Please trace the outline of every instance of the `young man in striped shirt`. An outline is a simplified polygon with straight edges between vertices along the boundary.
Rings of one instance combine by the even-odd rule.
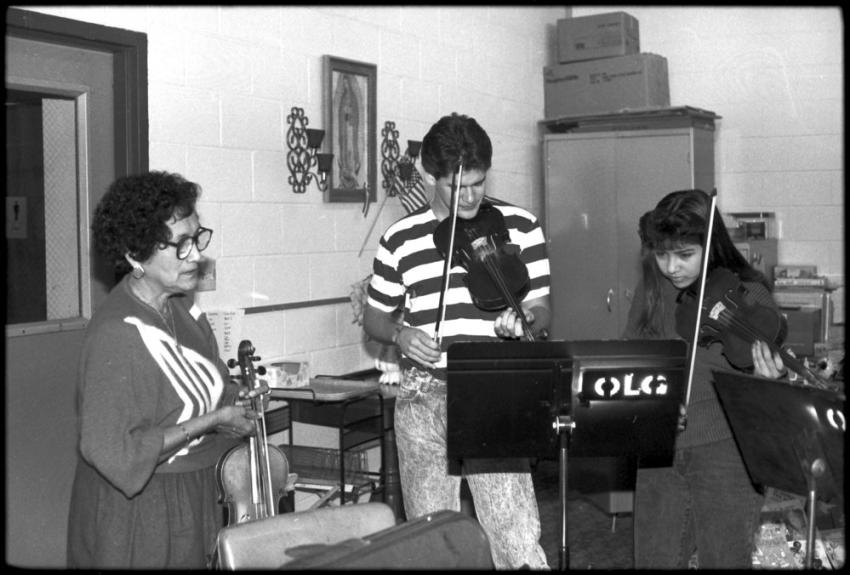
[[[363,325],[368,335],[377,340],[396,344],[401,349],[403,374],[395,408],[395,429],[404,504],[408,520],[443,509],[460,510],[461,479],[465,476],[474,501],[476,515],[489,538],[494,565],[497,569],[549,568],[540,541],[540,522],[528,461],[524,459],[468,459],[463,462],[463,475],[449,475],[446,451],[446,351],[453,342],[514,339],[524,334],[527,327],[538,338],[548,328],[551,316],[549,304],[549,264],[544,236],[537,220],[529,211],[486,196],[486,176],[491,166],[492,146],[488,135],[472,117],[455,114],[441,118],[426,134],[421,149],[423,179],[433,193],[430,202],[391,225],[381,238],[374,262]],[[488,312],[476,306],[464,280],[468,272],[453,257],[449,283],[440,308],[445,260],[435,243],[434,232],[440,223],[451,215],[453,185],[459,164],[463,167],[457,199],[457,221],[474,219],[481,209],[496,209],[504,219],[510,243],[518,247],[518,256],[528,271],[529,282],[520,304],[526,318],[526,327],[511,308]],[[400,322],[396,320],[400,309],[404,313]]]

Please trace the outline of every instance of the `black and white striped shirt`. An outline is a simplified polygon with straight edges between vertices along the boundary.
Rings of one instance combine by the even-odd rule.
[[[419,328],[433,336],[437,323],[444,262],[434,243],[433,234],[440,222],[429,205],[420,208],[392,224],[381,238],[373,265],[373,273],[368,290],[368,304],[379,311],[390,313],[404,307],[404,325]],[[442,356],[436,367],[446,367],[446,351],[451,344],[458,341],[484,341],[496,338],[493,323],[502,311],[485,311],[476,306],[464,281],[468,272],[458,264],[454,262],[450,274],[449,288],[445,297],[445,316],[440,323]],[[526,210],[499,200],[487,197],[484,201],[489,202],[503,214],[511,242],[519,248],[519,258],[527,266],[531,286],[523,301],[548,295],[550,288],[550,269],[544,235],[536,217]]]

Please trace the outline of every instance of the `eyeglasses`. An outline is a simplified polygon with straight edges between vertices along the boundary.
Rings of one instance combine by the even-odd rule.
[[[196,233],[192,236],[183,238],[178,242],[171,242],[167,241],[162,243],[177,248],[176,252],[178,259],[182,260],[188,257],[192,250],[193,246],[197,246],[198,252],[203,252],[208,246],[211,240],[213,230],[203,227],[199,227]]]

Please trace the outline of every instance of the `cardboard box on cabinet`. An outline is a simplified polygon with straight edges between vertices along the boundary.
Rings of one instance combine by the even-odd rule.
[[[558,48],[558,60],[561,64],[594,59],[620,56],[640,53],[639,24],[637,19],[625,12],[620,11],[596,15],[561,19],[557,20]]]
[[[670,106],[667,60],[662,56],[649,53],[643,53],[624,56],[564,64],[544,68],[544,106],[546,119],[556,119],[560,117],[612,113],[628,110],[655,108],[665,108]]]

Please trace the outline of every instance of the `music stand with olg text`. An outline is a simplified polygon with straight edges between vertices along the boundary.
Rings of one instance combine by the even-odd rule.
[[[450,461],[470,458],[544,457],[553,455],[558,445],[561,521],[560,570],[569,569],[569,550],[567,544],[567,450],[581,456],[626,456],[635,458],[639,467],[671,466],[680,404],[684,401],[687,345],[680,340],[588,340],[533,342],[511,341],[454,343],[448,351],[447,400],[447,451]]]

